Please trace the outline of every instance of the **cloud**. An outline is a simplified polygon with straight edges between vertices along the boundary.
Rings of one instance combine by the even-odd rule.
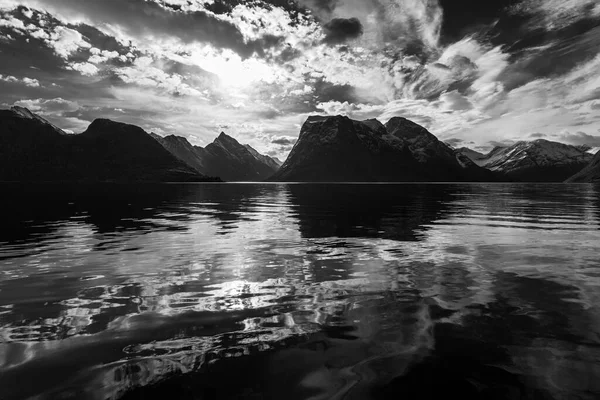
[[[458,111],[469,110],[473,108],[473,104],[469,100],[468,98],[458,92],[459,91],[453,90],[455,91],[447,92],[443,93],[440,97],[440,101],[442,102],[442,109],[450,111]]]
[[[447,138],[449,139],[445,139],[444,142],[454,148],[458,148],[462,146],[465,143],[463,139],[457,138]]]
[[[40,86],[40,82],[36,79],[31,78],[27,77],[19,78],[9,75],[4,75],[0,74],[0,81],[2,81],[10,83],[15,83],[24,84],[25,86],[32,87],[38,87]]]
[[[592,147],[600,147],[600,136],[596,135],[591,135],[581,131],[574,133],[564,132],[556,138],[562,142],[574,145],[588,145]]]
[[[512,146],[515,142],[511,140],[505,140],[503,141],[490,141],[486,144],[489,146],[492,147],[507,147]]]
[[[115,69],[116,75],[126,83],[161,89],[173,95],[179,96],[183,95],[190,96],[195,96],[201,98],[206,98],[203,93],[184,82],[185,78],[181,75],[176,73],[170,74],[164,71],[164,69],[157,67],[159,66],[153,58],[147,56],[143,56],[136,59],[131,66]]]
[[[340,44],[352,39],[355,39],[361,36],[363,32],[363,28],[361,22],[356,18],[350,18],[346,19],[342,18],[334,18],[323,26],[325,34],[324,42],[330,44]]]
[[[49,45],[53,48],[57,55],[65,59],[68,59],[70,55],[82,48],[89,49],[91,46],[78,31],[62,26],[56,28],[47,41]]]
[[[292,145],[297,142],[297,138],[288,136],[281,136],[277,137],[273,137],[271,140],[271,143],[279,145],[284,145],[284,146],[288,145]]]
[[[64,98],[44,99],[39,98],[37,99],[28,99],[15,102],[14,105],[27,108],[32,111],[42,114],[54,114],[77,110],[81,107],[75,102],[63,99]]]
[[[50,12],[71,23],[85,23],[96,26],[117,27],[114,33],[121,32],[138,40],[150,43],[154,40],[159,40],[175,38],[185,43],[208,43],[218,48],[231,49],[243,57],[247,57],[269,45],[262,40],[246,41],[239,29],[231,22],[221,19],[202,9],[186,10],[176,10],[166,7],[155,1],[131,0],[124,2],[120,0],[28,0],[25,4]]]
[[[93,76],[97,74],[98,74],[99,70],[96,66],[88,62],[84,63],[74,63],[69,65],[68,68],[79,72],[83,75],[86,76]]]
[[[597,0],[524,0],[511,7],[514,13],[526,15],[530,17],[528,24],[533,28],[539,27],[550,31],[563,28],[573,24],[578,21],[583,19],[596,17],[600,16],[600,7]]]

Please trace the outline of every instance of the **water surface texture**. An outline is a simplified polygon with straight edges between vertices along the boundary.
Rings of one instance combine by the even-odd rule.
[[[438,398],[458,394],[463,399],[595,399],[600,395],[600,187],[591,185],[296,184],[167,184],[163,185],[37,186],[2,185],[0,242],[0,399],[156,399],[355,399]]]

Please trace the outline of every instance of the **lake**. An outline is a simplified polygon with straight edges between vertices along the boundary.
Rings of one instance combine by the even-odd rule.
[[[600,397],[600,186],[547,184],[214,184],[110,185],[1,185],[0,276],[0,399],[396,399],[400,398],[523,399],[596,399]]]

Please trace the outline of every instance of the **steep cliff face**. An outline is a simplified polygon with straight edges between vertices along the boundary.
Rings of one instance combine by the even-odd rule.
[[[589,148],[573,146],[546,140],[540,139],[533,141],[520,141],[509,147],[497,147],[483,157],[473,157],[471,153],[463,151],[463,155],[470,156],[476,164],[503,175],[510,179],[520,181],[549,182],[561,182],[584,168],[594,156],[588,152]]]
[[[173,156],[139,127],[103,119],[95,120],[83,134],[69,135],[44,119],[22,108],[0,111],[0,180],[9,181],[202,181],[204,177]]]
[[[287,159],[272,179],[278,181],[448,181],[485,180],[489,173],[469,161],[461,162],[450,148],[441,142],[424,128],[403,118],[393,118],[385,126],[376,120],[355,121],[343,116],[325,117],[313,116],[308,118],[301,130],[299,138]]]

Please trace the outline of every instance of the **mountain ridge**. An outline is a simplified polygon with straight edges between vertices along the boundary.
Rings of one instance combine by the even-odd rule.
[[[491,173],[468,161],[461,163],[453,151],[420,125],[401,117],[392,118],[385,126],[376,120],[357,121],[344,116],[309,116],[303,125],[298,139],[280,170],[269,180],[278,181],[437,181],[494,180]]]
[[[480,166],[504,175],[511,180],[522,181],[547,182],[561,182],[583,169],[594,157],[584,148],[551,141],[544,139],[538,139],[533,141],[519,141],[510,146],[504,147],[497,146],[488,153],[479,157],[474,155],[473,151],[467,148],[457,149],[458,152],[470,158],[475,163]]]
[[[71,182],[76,181],[103,182],[162,181],[204,181],[210,179],[195,171],[169,153],[141,128],[137,126],[100,118],[93,121],[82,134],[67,134],[41,117],[24,108],[15,108],[8,110],[0,110],[0,181],[60,181]]]
[[[213,141],[205,147],[191,145],[185,138],[173,135],[164,137],[154,134],[153,137],[169,151],[181,160],[185,162],[199,172],[209,176],[218,176],[227,181],[263,181],[274,173],[279,168],[280,164],[270,157],[261,154],[249,145],[242,145],[234,138],[222,132]]]

